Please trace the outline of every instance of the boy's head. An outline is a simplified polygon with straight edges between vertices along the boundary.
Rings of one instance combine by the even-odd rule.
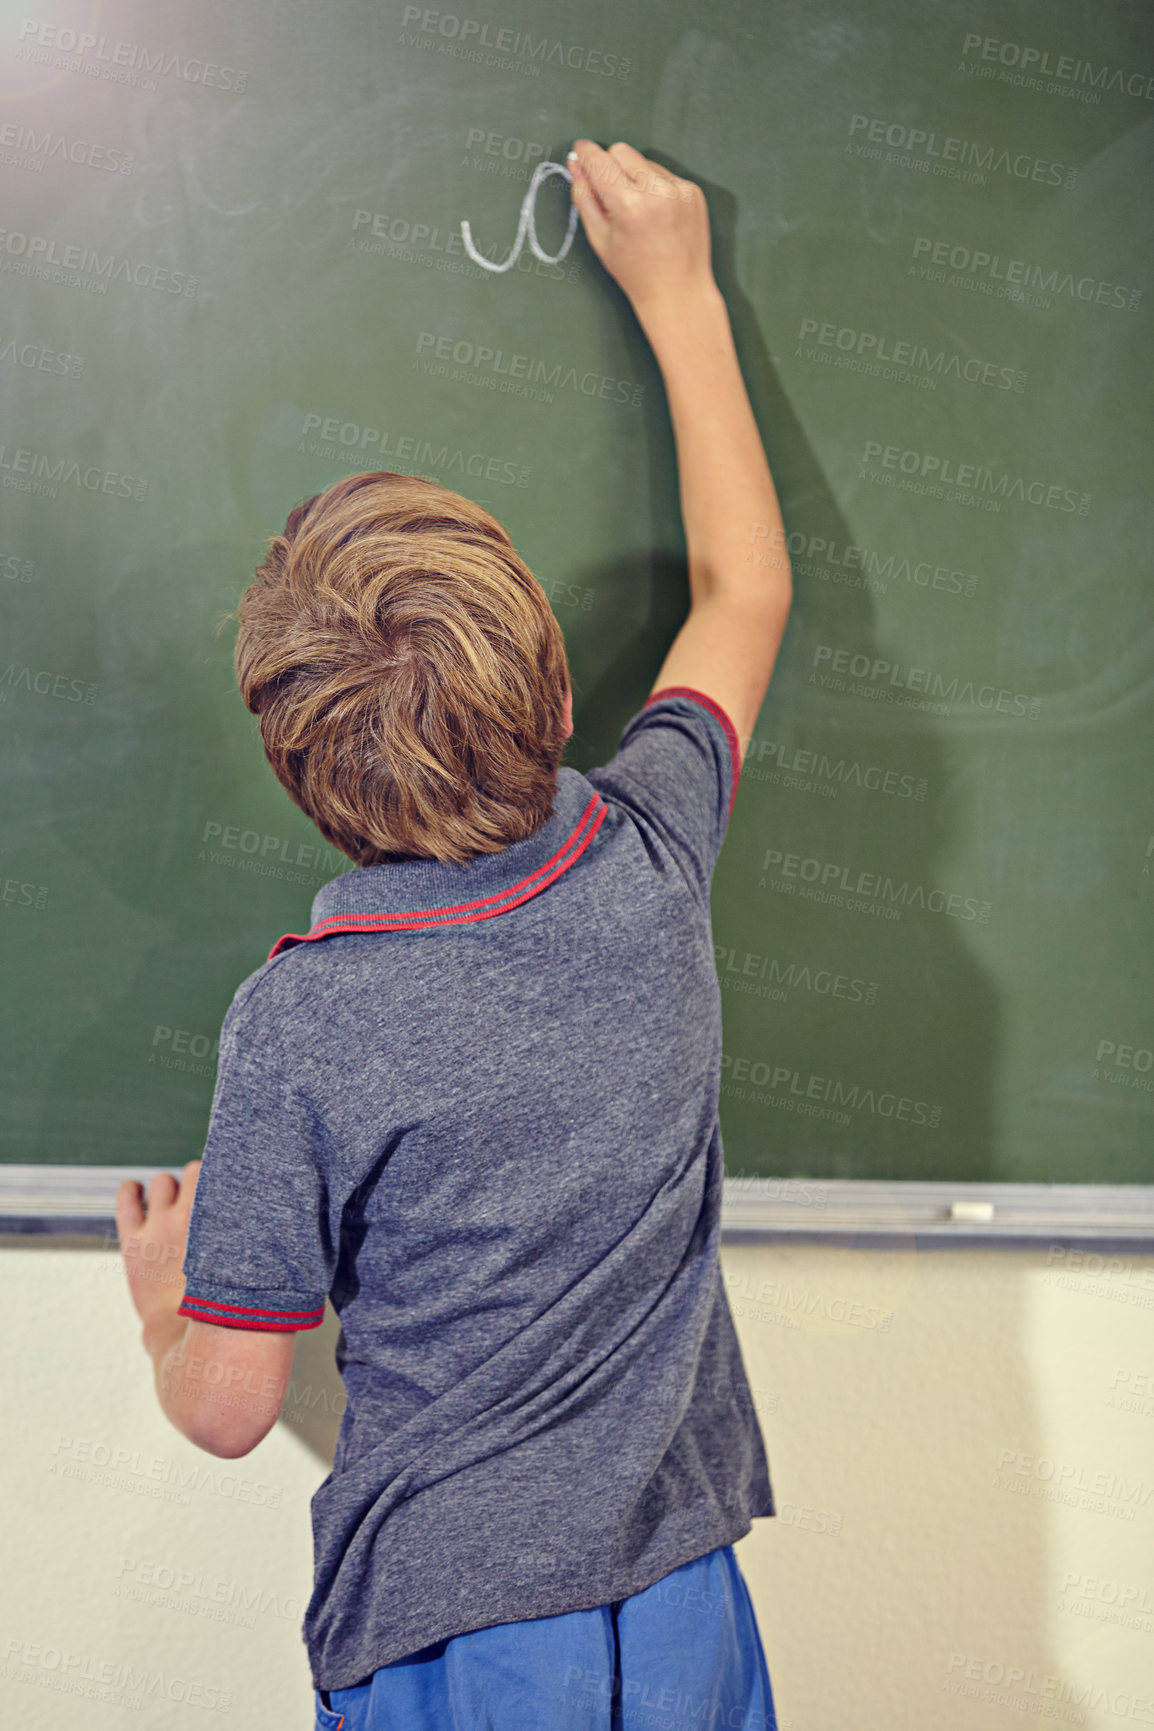
[[[293,509],[239,604],[234,666],[244,703],[258,716],[267,759],[289,794],[332,844],[362,866],[416,857],[461,863],[527,838],[552,815],[558,765],[573,722],[564,636],[540,584],[518,556],[505,529],[484,508],[443,486],[400,474],[376,472],[349,476]]]

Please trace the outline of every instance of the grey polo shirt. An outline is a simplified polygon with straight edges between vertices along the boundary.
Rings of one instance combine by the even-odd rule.
[[[351,870],[319,890],[308,933],[287,935],[237,991],[222,1026],[218,1075],[187,1245],[183,1314],[245,1329],[299,1330],[320,1324],[327,1295],[341,1320],[336,1360],[348,1395],[332,1471],[311,1500],[316,1580],[302,1626],[316,1689],[358,1686],[385,1664],[463,1631],[599,1606],[639,1591],[775,1513],[766,1456],[721,1276],[720,1000],[708,893],[741,773],[736,731],[716,701],[686,687],[656,693],[625,727],[615,759],[585,775],[562,765],[552,815],[532,837],[461,867],[423,859]]]

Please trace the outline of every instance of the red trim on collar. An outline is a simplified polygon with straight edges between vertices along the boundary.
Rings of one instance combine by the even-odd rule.
[[[672,697],[684,697],[694,700],[708,709],[723,727],[729,746],[733,768],[731,796],[728,809],[731,816],[736,797],[741,774],[742,762],[737,733],[728,715],[716,700],[693,688],[685,686],[672,686],[655,691],[647,700],[643,708],[662,699]]]
[[[473,923],[507,911],[541,892],[575,862],[590,844],[608,812],[608,807],[600,795],[594,794],[573,831],[558,851],[534,873],[495,895],[475,901],[438,909],[381,915],[333,915],[319,922],[305,934],[286,934],[277,941],[267,959],[271,960],[286,947],[299,943],[315,941],[338,932],[364,932],[418,929],[453,923]]]

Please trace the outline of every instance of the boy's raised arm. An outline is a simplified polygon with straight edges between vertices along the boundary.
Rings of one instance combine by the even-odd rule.
[[[676,439],[682,513],[686,536],[692,610],[653,687],[690,684],[716,699],[728,711],[741,738],[750,735],[769,680],[792,600],[791,574],[777,495],[740,370],[724,300],[711,272],[708,210],[701,188],[670,173],[623,142],[604,149],[580,138],[569,158],[573,197],[592,248],[628,298],[661,367]]]

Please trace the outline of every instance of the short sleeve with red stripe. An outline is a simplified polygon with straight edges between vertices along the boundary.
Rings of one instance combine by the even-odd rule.
[[[587,772],[587,781],[657,829],[696,885],[706,894],[726,832],[740,780],[741,757],[736,731],[728,714],[715,700],[691,687],[673,686],[656,691],[624,728],[616,756],[606,766]]]
[[[222,1030],[220,1061],[207,1138],[193,1202],[183,1269],[187,1287],[178,1314],[230,1328],[270,1332],[297,1332],[320,1326],[335,1266],[333,1225],[328,1217],[328,1187],[324,1179],[327,1134],[323,1121],[305,1093],[258,1054],[243,1048],[237,1039],[235,1001]]]

